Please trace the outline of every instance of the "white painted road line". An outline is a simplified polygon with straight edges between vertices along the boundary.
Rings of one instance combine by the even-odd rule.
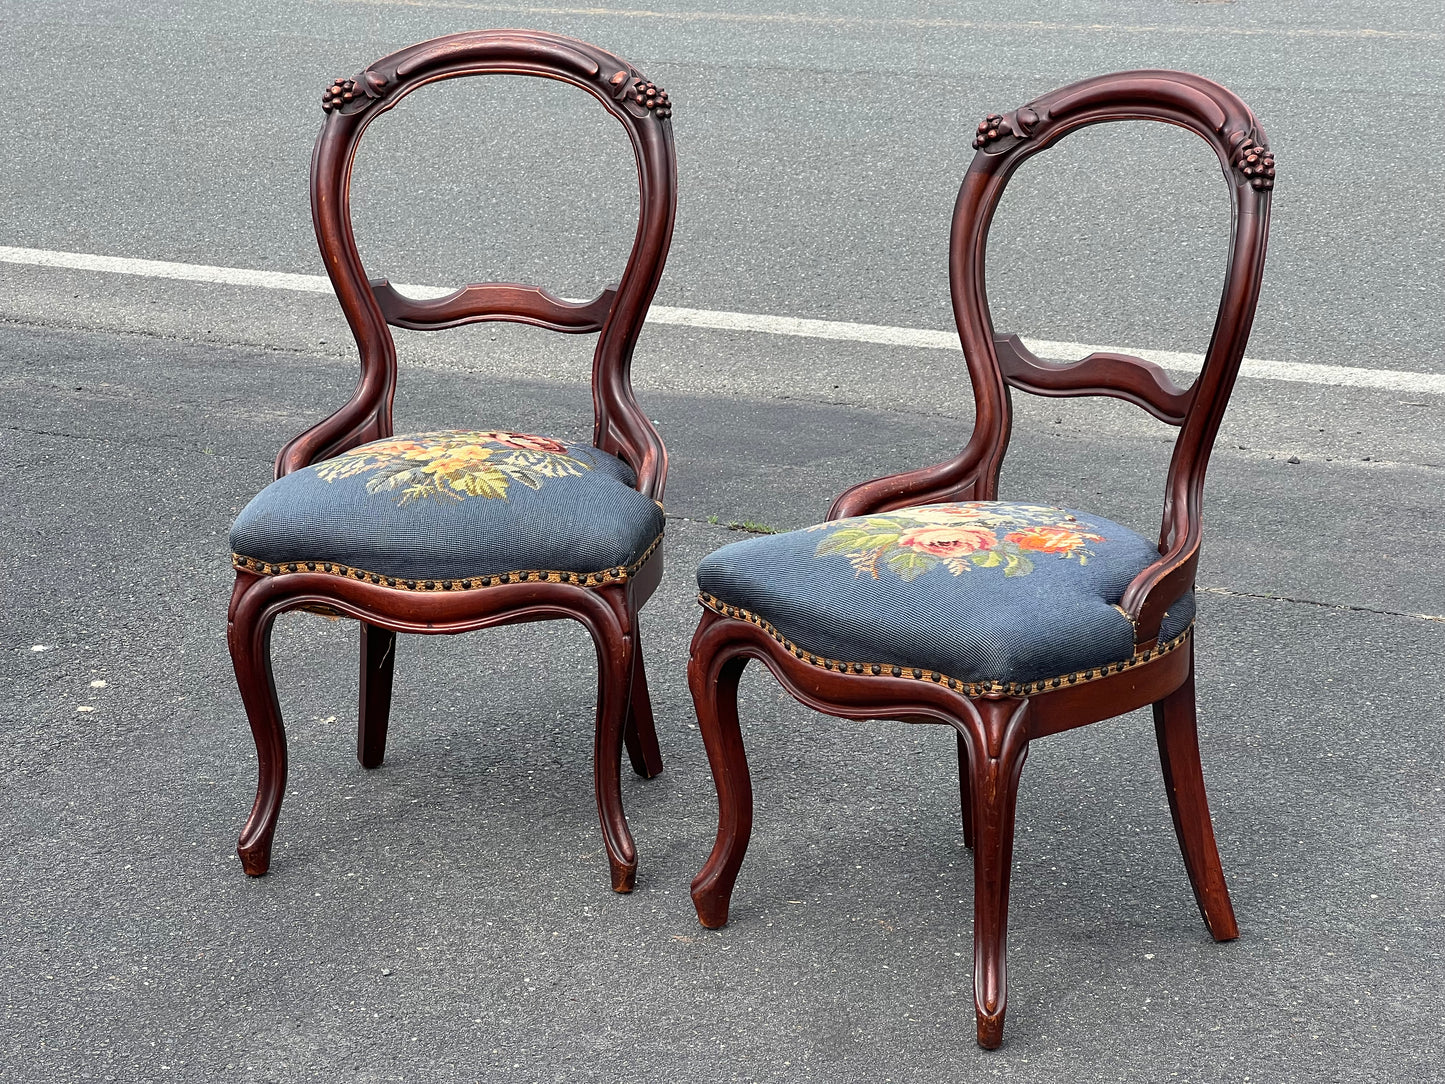
[[[340,4],[491,12],[535,16],[549,16],[641,19],[652,21],[711,22],[774,25],[778,24],[853,29],[966,30],[987,33],[1014,34],[1037,32],[1062,32],[1066,33],[1303,38],[1390,41],[1445,41],[1445,33],[1431,29],[1382,30],[1370,28],[1311,27],[1294,24],[1255,26],[1233,26],[1226,24],[1075,23],[1039,20],[1021,21],[996,21],[939,17],[858,16],[795,12],[737,12],[714,10],[667,11],[639,8],[500,3],[489,0],[331,0]]]
[[[647,321],[654,324],[931,349],[961,351],[956,333],[947,331],[653,305]],[[0,262],[26,265],[299,292],[327,294],[333,292],[327,277],[214,266],[0,246]],[[1371,388],[1416,394],[1445,395],[1445,375],[1398,370],[1277,361],[1245,358],[1240,374],[1251,378],[1332,386]],[[1043,359],[1067,361],[1098,351],[1132,354],[1177,372],[1198,373],[1204,357],[1200,354],[1024,338],[1025,345]],[[395,283],[397,289],[412,297],[429,298],[445,296],[452,288]]]
[[[292,291],[328,294],[333,292],[329,279],[324,276],[285,273],[58,251],[0,246],[0,262],[178,280]],[[439,297],[451,293],[450,289],[414,285],[394,284],[397,288],[414,297]]]

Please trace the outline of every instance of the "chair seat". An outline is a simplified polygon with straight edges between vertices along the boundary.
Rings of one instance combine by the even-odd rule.
[[[245,507],[232,528],[231,542],[236,568],[265,573],[316,569],[411,589],[465,589],[509,581],[516,573],[536,573],[561,582],[608,582],[624,578],[648,556],[664,531],[661,505],[634,489],[635,474],[623,461],[586,444],[568,444],[543,436],[494,431],[454,430],[400,435],[370,443],[289,474],[270,484]]]
[[[703,559],[697,576],[705,604],[724,613],[739,607],[813,662],[875,664],[931,672],[966,683],[969,693],[997,692],[1028,695],[1056,677],[1076,680],[1104,667],[1135,661],[1132,624],[1118,604],[1131,579],[1160,556],[1155,544],[1108,519],[1066,509],[1005,502],[966,502],[929,505],[831,522],[788,533],[758,537],[725,546]],[[1193,622],[1193,593],[1174,604],[1162,624],[1158,651],[1178,644]]]

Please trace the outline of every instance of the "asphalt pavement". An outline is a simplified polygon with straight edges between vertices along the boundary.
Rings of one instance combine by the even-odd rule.
[[[952,737],[940,728],[839,722],[806,711],[750,667],[741,702],[757,800],[756,830],[726,930],[703,931],[686,894],[716,830],[716,801],[682,672],[697,611],[692,569],[744,522],[779,530],[813,523],[851,482],[952,455],[968,436],[971,400],[956,353],[667,325],[646,328],[634,364],[639,395],[671,451],[665,582],[642,617],[665,773],[623,785],[641,864],[634,894],[611,894],[589,782],[594,659],[581,628],[558,622],[401,642],[387,764],[369,773],[354,761],[355,626],[301,613],[279,621],[273,650],[293,763],[270,875],[246,879],[233,851],[254,787],[254,754],[225,651],[229,521],[267,479],[277,447],[348,396],[356,359],[335,303],[324,295],[0,264],[0,1081],[306,1080],[1367,1081],[1445,1081],[1445,585],[1440,394],[1243,379],[1210,468],[1198,628],[1201,741],[1219,845],[1243,935],[1216,946],[1200,922],[1175,842],[1145,713],[1037,742],[1023,775],[1010,916],[1010,1003],[1004,1048],[983,1053],[972,1042],[970,857],[961,841]],[[302,4],[0,3],[8,66],[0,245],[317,275],[304,186],[322,85],[400,46],[454,29],[523,24],[584,37],[630,58],[671,93],[683,187],[660,305],[947,329],[947,222],[978,118],[1090,73],[1141,66],[1185,67],[1229,84],[1261,117],[1280,161],[1270,258],[1251,357],[1445,374],[1445,81],[1439,13],[1400,3],[899,4],[741,3],[635,9],[426,0],[320,0]],[[636,191],[621,134],[577,92],[506,79],[431,87],[377,124],[356,174],[362,254],[395,281],[533,280],[578,297],[615,277],[628,244]],[[1222,277],[1227,203],[1209,151],[1181,132],[1117,126],[1086,132],[1039,159],[1011,188],[989,253],[997,326],[1038,338],[1202,351]],[[478,424],[580,438],[591,431],[587,340],[494,325],[431,336],[403,332],[398,428]],[[1004,493],[1089,509],[1149,533],[1157,524],[1170,431],[1125,405],[1018,398]]]

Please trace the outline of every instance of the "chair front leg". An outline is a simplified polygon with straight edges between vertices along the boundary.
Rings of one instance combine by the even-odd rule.
[[[253,807],[239,837],[238,851],[245,873],[253,877],[265,874],[269,867],[273,835],[285,789],[287,773],[287,749],[283,722],[276,693],[270,655],[271,635],[274,617],[266,615],[254,589],[264,584],[261,577],[239,572],[233,594],[228,621],[228,644],[238,685],[257,751],[258,785]]]
[[[719,823],[713,851],[691,886],[691,896],[702,926],[718,929],[727,923],[731,893],[746,852],[751,831],[753,810],[750,777],[741,736],[737,710],[738,683],[747,661],[746,656],[736,656],[720,661],[694,654],[688,666],[689,684],[718,795]]]
[[[633,657],[628,714],[624,734],[625,744],[633,770],[641,777],[649,779],[661,773],[663,766],[648,689],[637,614],[633,612],[631,616]]]
[[[629,710],[630,691],[632,686],[635,641],[632,628],[623,626],[629,615],[625,603],[615,599],[609,600],[612,611],[618,618],[617,622],[589,623],[598,657],[598,688],[594,748],[594,782],[597,807],[610,869],[612,888],[619,893],[628,893],[634,888],[637,865],[635,845],[623,810],[620,773],[622,748]]]
[[[989,1050],[1001,1045],[1007,999],[1006,942],[1009,885],[1018,784],[1028,748],[1028,701],[985,700],[975,702],[978,718],[966,720],[963,731],[972,782],[975,886],[974,951],[974,994],[978,1045]]]
[[[384,760],[392,695],[396,633],[361,621],[361,634],[357,757],[363,768],[376,769]]]
[[[1193,646],[1190,642],[1190,672],[1184,683],[1174,692],[1153,706],[1156,734],[1164,780],[1175,830],[1200,913],[1216,942],[1237,939],[1238,928],[1217,849],[1206,794],[1198,745],[1193,660]]]

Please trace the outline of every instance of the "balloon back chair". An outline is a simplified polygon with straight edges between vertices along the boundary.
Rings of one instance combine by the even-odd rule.
[[[704,560],[698,575],[704,611],[692,645],[688,676],[718,793],[721,817],[715,846],[691,891],[702,925],[722,927],[752,825],[752,796],[737,714],[737,684],[748,658],[760,659],[799,702],[834,717],[948,724],[956,729],[965,841],[975,854],[974,989],[978,1044],[989,1049],[1000,1045],[1006,1004],[1005,931],[1017,788],[1030,741],[1152,704],[1166,790],[1184,860],[1204,922],[1217,941],[1238,936],[1211,826],[1197,745],[1193,659],[1194,581],[1201,540],[1202,491],[1208,457],[1246,347],[1262,276],[1274,166],[1264,133],[1241,99],[1199,76],[1167,71],[1141,71],[1090,78],[980,123],[955,211],[950,242],[951,299],[976,402],[976,425],[963,452],[948,462],[855,485],[836,499],[823,525],[725,546]],[[1222,165],[1233,203],[1231,250],[1223,296],[1202,370],[1191,387],[1177,388],[1158,366],[1135,357],[1101,352],[1061,366],[1038,360],[1015,336],[994,334],[985,293],[985,248],[991,219],[1014,169],[1079,127],[1114,120],[1158,120],[1192,130],[1212,146]],[[1159,544],[1089,512],[997,500],[998,478],[1011,428],[1010,388],[1046,396],[1104,395],[1126,400],[1179,429],[1168,474]]]
[[[387,736],[396,633],[456,633],[516,622],[570,617],[584,624],[596,646],[599,672],[593,778],[614,890],[626,893],[634,883],[637,857],[620,802],[620,747],[625,743],[636,772],[648,778],[662,771],[639,642],[638,609],[659,583],[667,456],[661,439],[635,401],[630,383],[630,358],[665,262],[674,223],[677,180],[668,95],[626,61],[583,42],[538,32],[507,30],[453,34],[401,50],[326,88],[321,105],[326,114],[313,154],[310,185],[313,220],[323,260],[360,351],[360,382],[346,405],[287,444],[276,459],[275,480],[242,511],[230,534],[236,580],[229,613],[228,644],[259,757],[259,790],[237,847],[247,874],[265,874],[286,777],[285,739],[268,650],[275,617],[301,607],[354,618],[361,623],[358,758],[367,769],[381,765]],[[350,175],[359,140],[372,121],[426,83],[479,74],[527,75],[562,81],[590,93],[625,128],[635,154],[640,187],[640,221],[621,281],[586,303],[569,303],[533,285],[477,283],[435,300],[413,300],[364,272],[350,222]],[[484,428],[395,435],[392,417],[398,358],[389,325],[431,331],[497,319],[573,333],[600,332],[591,373],[595,421],[591,445]]]

